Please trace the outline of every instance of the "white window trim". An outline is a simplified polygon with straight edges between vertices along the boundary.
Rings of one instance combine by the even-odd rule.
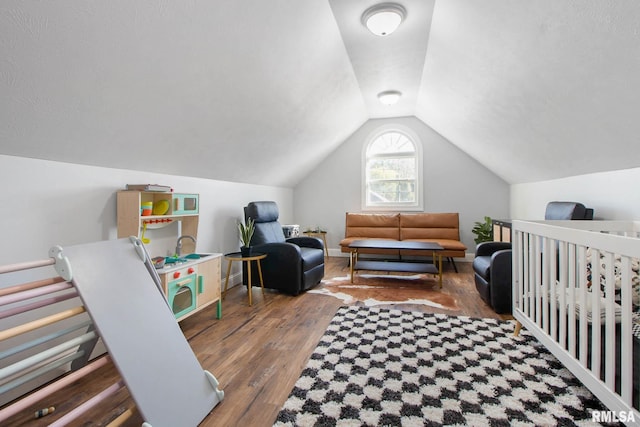
[[[394,124],[388,124],[376,128],[363,142],[361,157],[361,207],[362,211],[378,211],[382,212],[395,211],[424,211],[423,181],[423,163],[422,144],[417,134],[411,129],[405,126]],[[415,203],[400,203],[380,205],[367,205],[367,183],[366,179],[367,157],[367,150],[370,144],[376,139],[383,134],[392,131],[404,134],[415,146],[415,154],[417,163],[416,192],[417,199]]]

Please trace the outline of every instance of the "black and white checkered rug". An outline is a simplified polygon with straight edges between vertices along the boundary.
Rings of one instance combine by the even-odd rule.
[[[592,426],[592,410],[605,410],[601,403],[539,343],[524,329],[519,337],[513,337],[514,323],[504,321],[350,306],[340,308],[311,357],[277,418],[275,426],[452,426]]]

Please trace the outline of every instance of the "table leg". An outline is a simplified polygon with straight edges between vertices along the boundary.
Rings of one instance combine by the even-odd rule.
[[[350,251],[350,273],[351,283],[353,283],[354,275],[354,261],[355,263],[354,256],[354,251]]]
[[[324,233],[322,236],[324,244],[326,256],[328,257],[329,256],[328,251],[327,243],[326,239],[326,235]]]
[[[248,282],[248,294],[249,306],[252,306],[252,285],[251,280],[252,282],[251,273],[251,261],[247,261]]]
[[[228,265],[225,283],[224,291],[222,295],[222,299],[223,298],[226,296],[228,285],[231,268],[232,264],[232,260],[230,258],[228,261]]]
[[[439,253],[437,253],[438,261],[438,268],[439,282],[439,286],[441,290],[443,286],[442,283],[442,255]]]
[[[217,319],[221,319],[222,317],[222,300],[220,299],[217,304]]]
[[[257,262],[259,276],[260,284],[262,290],[263,300],[263,302],[265,297],[264,294],[263,275],[262,276],[261,264],[260,260],[255,261]]]

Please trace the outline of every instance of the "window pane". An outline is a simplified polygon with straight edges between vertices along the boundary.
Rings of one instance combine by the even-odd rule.
[[[417,181],[419,174],[418,168],[419,161],[416,155],[417,148],[412,140],[400,132],[392,131],[378,136],[375,140],[371,141],[367,147],[365,155],[365,185],[363,189],[365,198],[365,204],[369,206],[381,207],[386,206],[390,208],[404,206],[415,206],[419,204],[418,195],[418,185]]]
[[[406,153],[408,152],[415,153],[415,146],[407,137],[402,134],[395,132],[389,132],[382,135],[370,144],[367,150],[367,156],[389,153],[397,153],[401,152]]]
[[[372,181],[369,186],[368,197],[368,202],[373,203],[411,203],[416,201],[415,185],[415,181],[393,180],[385,180],[383,181]]]
[[[367,180],[393,179],[410,179],[414,180],[416,177],[416,162],[414,158],[396,158],[390,157],[388,158],[378,158],[370,159],[367,163]]]

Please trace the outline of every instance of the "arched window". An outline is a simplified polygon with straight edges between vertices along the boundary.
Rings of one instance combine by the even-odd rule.
[[[421,170],[422,162],[421,150],[416,137],[412,137],[409,133],[394,128],[383,130],[374,134],[364,150],[363,209],[396,210],[416,210],[422,208]]]

